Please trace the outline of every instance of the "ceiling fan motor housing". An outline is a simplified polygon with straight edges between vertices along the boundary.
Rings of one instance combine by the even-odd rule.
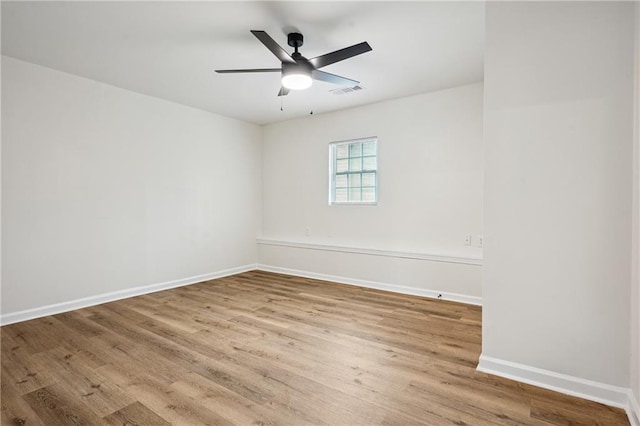
[[[282,63],[282,73],[283,75],[295,73],[298,74],[303,74],[310,75],[314,69],[312,65],[308,61],[304,60],[299,60],[294,63]]]

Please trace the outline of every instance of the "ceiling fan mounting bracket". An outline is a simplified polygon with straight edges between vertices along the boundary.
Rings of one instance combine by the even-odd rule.
[[[289,46],[293,47],[297,50],[299,47],[303,46],[304,42],[303,35],[300,33],[289,33],[287,37],[287,42]]]

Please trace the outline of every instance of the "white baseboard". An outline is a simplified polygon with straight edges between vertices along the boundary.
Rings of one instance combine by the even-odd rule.
[[[397,285],[345,277],[324,274],[293,269],[260,264],[258,264],[257,269],[264,271],[315,279],[327,281],[331,281],[345,284],[405,294],[433,298],[437,299],[440,294],[440,299],[475,305],[481,305],[482,301],[481,297],[465,295],[411,287]]]
[[[631,426],[640,426],[640,405],[638,402],[638,395],[637,397],[630,388],[628,391],[628,403],[625,409],[630,420]]]
[[[249,271],[257,269],[255,264],[251,264],[196,276],[166,282],[131,288],[116,291],[88,297],[74,300],[6,314],[0,315],[0,325],[5,325],[61,313],[131,297],[142,295],[210,280]]]
[[[132,297],[183,286],[258,269],[260,270],[342,283],[406,294],[435,298],[441,295],[441,299],[476,305],[481,305],[481,298],[477,297],[437,291],[375,282],[336,276],[263,265],[250,264],[238,267],[201,275],[166,282],[125,289],[60,303],[48,305],[36,308],[0,315],[0,326],[6,325],[70,311]]]
[[[605,404],[611,406],[625,409],[632,426],[640,426],[633,420],[632,405],[633,395],[630,389],[606,384],[577,377],[499,359],[481,354],[477,370],[486,373],[514,380],[569,395]]]

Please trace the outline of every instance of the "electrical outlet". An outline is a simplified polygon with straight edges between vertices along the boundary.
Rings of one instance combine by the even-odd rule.
[[[311,235],[311,231],[309,227],[308,227],[306,228],[305,229],[305,236],[309,237]]]
[[[483,246],[483,236],[481,235],[477,235],[476,238],[476,245],[478,248],[482,248]]]
[[[472,242],[472,235],[469,234],[465,236],[464,246],[471,246]]]

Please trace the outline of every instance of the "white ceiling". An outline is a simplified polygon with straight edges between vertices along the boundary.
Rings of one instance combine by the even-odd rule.
[[[484,2],[93,2],[12,2],[2,1],[2,54],[142,93],[258,124],[270,123],[308,114],[319,113],[481,81],[483,76],[484,32]],[[306,40],[300,52],[310,58],[367,40],[374,51],[328,66],[324,70],[360,81],[365,90],[339,95],[329,92],[339,87],[316,81],[310,89],[291,93],[283,99],[284,112],[280,110],[282,100],[276,96],[280,87],[279,74],[215,74],[214,69],[280,67],[279,61],[250,33],[251,29],[267,31],[287,51],[286,34],[294,30],[302,32]]]

